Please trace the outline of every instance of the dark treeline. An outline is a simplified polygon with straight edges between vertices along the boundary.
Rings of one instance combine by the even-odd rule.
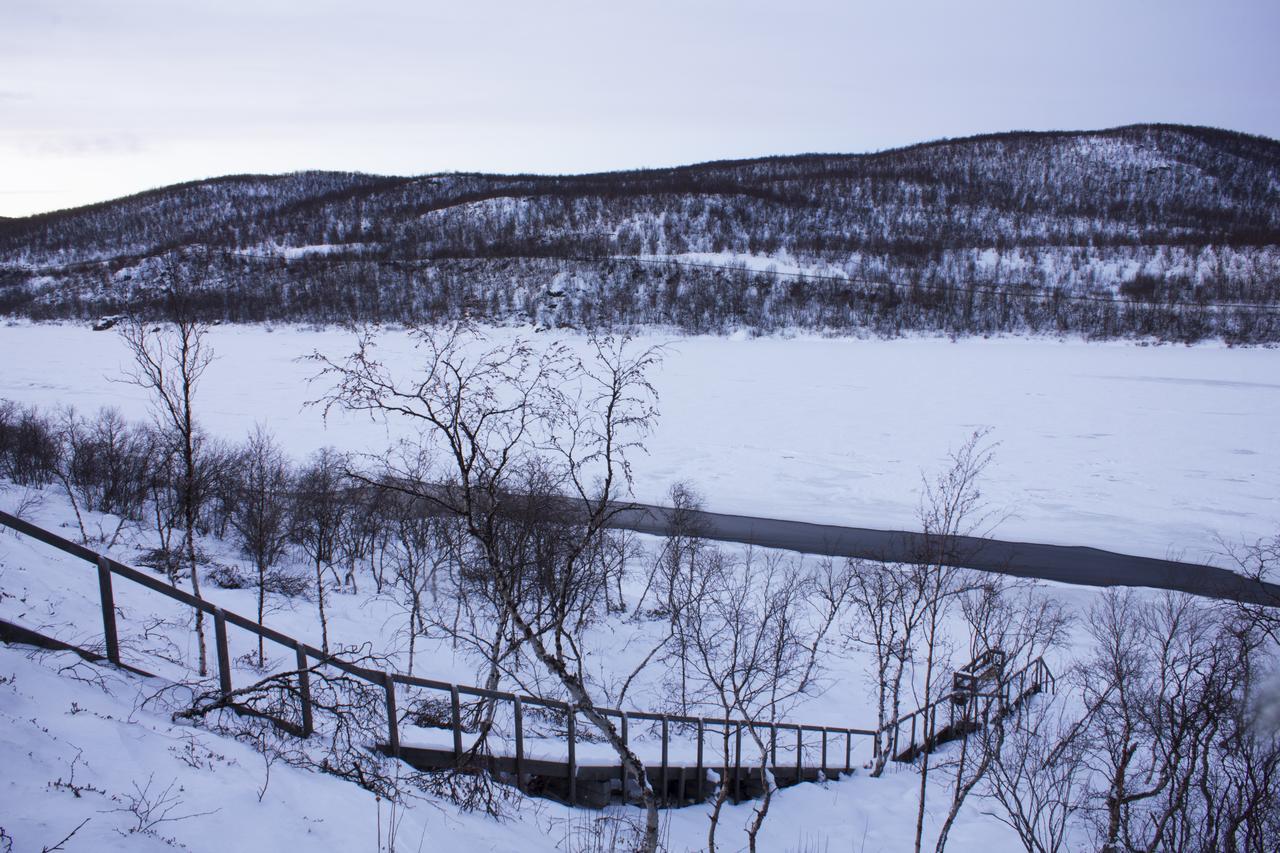
[[[914,329],[962,334],[1067,331],[1096,336],[1151,335],[1182,341],[1212,336],[1243,342],[1276,340],[1276,320],[1262,312],[1221,305],[1280,303],[1280,142],[1221,131],[1175,126],[1137,126],[1093,133],[1015,133],[940,142],[872,155],[815,155],[705,164],[683,168],[564,177],[455,174],[400,179],[337,173],[231,177],[171,187],[84,208],[0,222],[0,312],[39,318],[79,318],[147,307],[155,301],[162,258],[197,247],[212,255],[203,307],[210,319],[344,322],[351,320],[442,321],[466,315],[489,320],[587,326],[665,324],[696,332],[789,327],[895,333]],[[723,265],[743,255],[778,259],[780,268],[819,272],[806,277],[615,260],[706,255]]]
[[[222,322],[454,322],[462,319],[596,330],[666,325],[686,332],[721,334],[744,328],[765,334],[787,329],[812,329],[892,337],[917,330],[958,336],[1009,333],[1052,334],[1076,333],[1096,338],[1143,337],[1189,342],[1216,337],[1235,344],[1280,341],[1280,307],[1217,300],[1202,291],[1188,297],[1158,280],[1142,279],[1126,284],[1118,298],[1027,287],[1011,287],[973,280],[957,288],[944,278],[915,276],[900,284],[668,263],[644,263],[619,259],[575,261],[540,258],[395,263],[329,259],[267,260],[222,256],[209,265],[206,279],[188,296],[198,317]],[[157,285],[108,290],[96,274],[83,273],[65,282],[59,303],[26,301],[18,289],[0,290],[0,313],[19,313],[35,319],[89,319],[120,313],[166,318],[167,295]]]

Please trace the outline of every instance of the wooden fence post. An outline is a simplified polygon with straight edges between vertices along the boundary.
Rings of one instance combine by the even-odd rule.
[[[450,684],[451,720],[453,742],[453,748],[455,767],[460,767],[463,753],[462,744],[462,731],[460,701],[459,691],[456,684]]]
[[[99,555],[97,561],[100,595],[104,632],[106,654],[109,661],[117,666],[121,664],[112,585],[111,571],[106,557]]]
[[[229,698],[232,691],[232,681],[225,614],[220,607],[214,607],[214,613],[216,649],[219,671],[220,688],[224,699]]]
[[[620,711],[620,718],[621,740],[624,745],[629,745],[629,718],[626,711]],[[620,762],[621,801],[624,806],[627,802],[627,787],[628,777],[626,765]],[[637,780],[641,782],[644,780]]]
[[[523,763],[524,753],[523,718],[523,707],[521,698],[517,695],[514,699],[514,711],[515,763],[516,785],[518,790],[524,791]]]
[[[735,804],[742,801],[741,747],[742,749],[742,723],[738,722],[735,731],[734,794]]]
[[[698,802],[702,802],[704,798],[704,788],[706,772],[704,766],[704,747],[703,742],[704,738],[705,722],[704,718],[698,718],[697,725],[696,773],[697,779],[697,785],[696,789]]]
[[[796,726],[796,764],[797,784],[803,781],[803,729],[798,723]]]
[[[572,703],[568,703],[567,708],[568,769],[569,799],[570,805],[576,805],[576,708]]]
[[[665,806],[668,802],[669,788],[669,754],[668,750],[669,740],[668,716],[664,714],[661,719],[661,731],[662,735],[660,784],[661,786],[660,803]]]
[[[383,672],[385,695],[386,711],[388,719],[389,752],[392,757],[398,758],[400,754],[400,743],[398,727],[398,715],[396,705],[395,682],[393,676],[390,672]]]
[[[301,703],[302,731],[303,738],[310,737],[314,730],[313,710],[310,686],[308,658],[301,642],[295,640],[296,663],[299,673],[299,687]]]

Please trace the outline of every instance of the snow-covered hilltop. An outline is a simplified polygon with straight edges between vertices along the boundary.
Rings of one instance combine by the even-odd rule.
[[[1280,282],[1280,142],[1207,128],[1142,125],[1097,132],[1013,133],[941,141],[871,155],[811,155],[710,163],[681,168],[571,176],[453,174],[404,178],[335,173],[227,177],[165,188],[89,207],[0,222],[0,311],[36,317],[85,317],[152,305],[161,290],[160,258],[176,250],[205,246],[210,256],[203,280],[208,315],[227,320],[447,319],[468,315],[492,320],[587,326],[659,324],[697,332],[792,327],[896,334],[915,328],[962,334],[1075,331],[1099,337],[1148,335],[1181,340],[1215,337],[1244,342],[1280,339],[1279,310]]]

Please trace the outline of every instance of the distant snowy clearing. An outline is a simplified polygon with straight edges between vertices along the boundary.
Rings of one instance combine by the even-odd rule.
[[[1274,534],[1280,519],[1280,350],[1161,346],[1045,340],[907,340],[675,338],[651,334],[642,342],[668,344],[666,362],[656,377],[662,416],[646,457],[636,459],[636,498],[659,503],[671,481],[693,481],[714,511],[873,527],[914,527],[921,470],[939,470],[946,452],[977,428],[990,427],[999,446],[985,486],[992,508],[1011,514],[996,530],[1002,538],[1095,546],[1136,554],[1208,561],[1218,550],[1217,537],[1232,541]],[[224,326],[210,335],[218,357],[201,386],[196,404],[207,430],[239,441],[255,422],[265,422],[298,457],[323,445],[374,452],[387,444],[388,430],[364,420],[336,416],[325,423],[317,410],[302,406],[325,389],[307,382],[317,367],[297,359],[316,350],[339,357],[353,349],[353,332],[292,327]],[[118,336],[77,326],[18,324],[0,329],[0,397],[45,406],[72,404],[84,411],[115,404],[133,419],[145,416],[146,400],[140,389],[117,383],[126,354]],[[388,362],[408,364],[413,355],[404,332],[384,332],[379,355]],[[498,328],[493,338],[507,341],[520,331]],[[553,336],[523,331],[537,341]]]

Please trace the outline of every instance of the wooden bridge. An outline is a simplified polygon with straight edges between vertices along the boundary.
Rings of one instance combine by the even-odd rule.
[[[424,770],[484,770],[528,793],[578,805],[599,807],[612,802],[634,802],[638,793],[635,780],[628,780],[617,760],[579,760],[579,749],[589,741],[578,732],[579,711],[572,703],[362,667],[184,591],[152,575],[126,565],[7,513],[0,512],[1,525],[95,566],[97,576],[104,654],[20,626],[0,621],[0,639],[74,652],[89,660],[104,661],[146,677],[154,673],[122,658],[114,590],[116,579],[138,585],[207,615],[213,622],[218,689],[229,700],[234,690],[230,632],[235,627],[283,648],[297,665],[283,674],[296,679],[299,723],[273,719],[284,731],[306,739],[316,729],[309,673],[318,666],[332,668],[374,686],[382,695],[386,739],[369,746]],[[735,801],[758,796],[763,783],[761,742],[774,783],[780,787],[852,773],[855,738],[873,738],[874,730],[771,721],[692,716],[599,707],[602,714],[615,719],[624,740],[631,743],[632,728],[643,723],[657,730],[658,759],[646,761],[646,773],[664,808],[703,802],[723,783]],[[487,738],[483,750],[464,745],[469,730],[463,719],[463,697],[488,703],[509,722],[509,737]],[[527,755],[526,722],[531,710],[554,716],[563,727],[564,758]],[[447,697],[447,716],[424,729],[399,710],[407,695],[423,692]],[[445,745],[414,743],[446,731],[450,742]],[[694,756],[673,761],[671,748],[677,742]],[[706,747],[719,741],[719,754]],[[251,709],[231,705],[235,710],[252,714]]]

